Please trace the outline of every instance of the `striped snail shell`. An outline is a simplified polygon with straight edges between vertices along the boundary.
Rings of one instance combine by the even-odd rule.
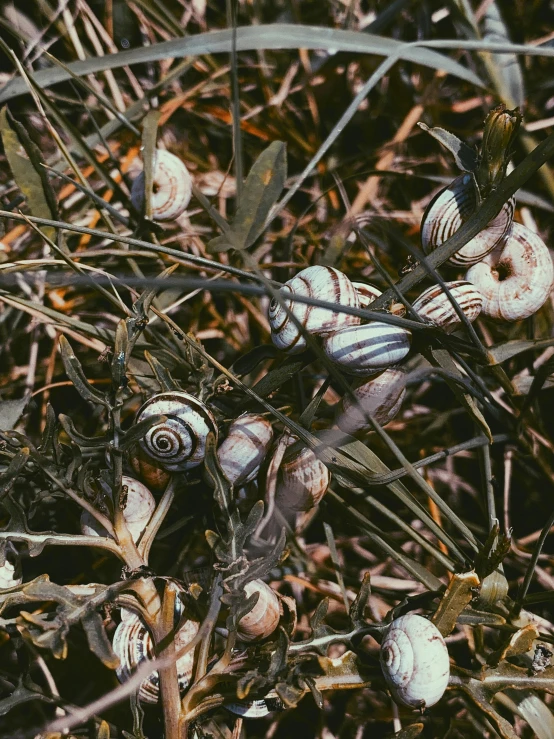
[[[234,714],[246,719],[251,718],[253,719],[266,717],[270,712],[283,709],[284,705],[277,695],[276,691],[271,691],[265,698],[256,700],[224,704],[224,708]]]
[[[513,321],[521,320],[530,316],[539,310],[550,295],[554,279],[554,269],[549,250],[540,237],[519,223],[514,223],[511,233],[502,249],[492,253],[485,258],[482,263],[475,265],[468,270],[465,278],[474,284],[483,296],[483,304],[482,313],[492,318]]]
[[[239,620],[237,627],[237,634],[242,641],[249,642],[264,639],[274,632],[280,622],[281,610],[279,600],[275,592],[262,580],[257,579],[247,583],[244,587],[245,593],[249,598],[254,592],[259,594],[258,600],[252,609]]]
[[[154,650],[153,641],[145,625],[138,615],[127,610],[125,617],[117,627],[114,633],[112,646],[114,651],[120,660],[120,664],[116,671],[118,679],[123,683],[127,681],[142,662],[154,659]],[[141,684],[138,693],[140,700],[145,703],[154,704],[159,701],[159,676],[157,671],[153,671]],[[190,650],[176,661],[179,685],[181,691],[185,691],[191,681],[194,661],[194,650]],[[188,620],[175,636],[175,650],[179,651],[195,637],[199,628],[199,622]]]
[[[433,285],[422,293],[413,304],[413,308],[420,316],[436,324],[449,333],[460,326],[461,322],[452,304],[440,285]],[[471,282],[459,280],[445,283],[451,294],[469,321],[473,322],[477,318],[481,311],[483,303],[483,296]]]
[[[227,479],[234,485],[240,485],[250,482],[255,478],[266,455],[273,437],[273,430],[270,422],[260,414],[246,413],[238,417],[230,426],[227,436],[220,446],[217,452],[219,463]]]
[[[395,702],[402,705],[422,710],[437,703],[442,696],[448,684],[450,669],[448,650],[440,632],[434,624],[422,616],[410,613],[394,620],[391,624],[382,642],[380,650],[380,661],[383,674]]]
[[[358,282],[354,282],[352,283],[355,288],[358,295],[359,303],[361,308],[368,308],[374,300],[382,295],[382,291],[370,284]]]
[[[128,461],[133,471],[140,480],[154,493],[160,493],[164,491],[172,475],[153,461],[151,457],[144,452],[138,443],[129,448]]]
[[[309,448],[303,448],[290,459],[285,456],[279,468],[275,497],[276,504],[285,512],[292,511],[297,512],[306,511],[318,505],[328,488],[331,476],[327,467],[316,456]],[[287,443],[287,447],[297,441],[297,437],[291,436]]]
[[[348,327],[335,332],[326,337],[323,342],[323,347],[328,357],[338,364],[349,374],[364,376],[374,374],[400,362],[410,351],[411,333],[407,330],[398,326],[377,321],[373,321],[364,325]]]
[[[6,556],[4,565],[0,566],[0,590],[15,587],[21,584],[23,581],[21,564],[19,555],[15,547],[12,542],[8,541],[6,548]]]
[[[153,188],[151,204],[152,208],[152,219],[159,221],[174,220],[186,210],[192,195],[192,178],[181,159],[165,150],[157,149],[155,153],[153,172]],[[131,192],[131,202],[137,211],[142,211],[144,204],[145,177],[142,171],[133,182]]]
[[[367,414],[371,414],[381,426],[388,424],[396,415],[400,409],[406,393],[405,384],[407,375],[401,368],[392,368],[386,370],[374,378],[358,386],[353,391],[356,402],[346,396],[339,406],[336,423],[340,429],[346,433],[352,434],[362,429],[372,429],[371,425],[367,419]]]
[[[349,279],[337,269],[325,266],[313,266],[305,269],[284,284],[280,291],[283,299],[292,293],[298,295],[340,304],[345,306],[359,308],[358,294]],[[323,334],[341,327],[360,324],[359,317],[324,308],[293,301],[285,300],[286,306],[298,320],[305,330],[312,334]],[[306,341],[281,305],[274,298],[270,303],[268,315],[273,343],[279,348],[295,354],[306,348]]]
[[[144,484],[129,476],[123,475],[121,484],[127,488],[127,493],[123,500],[124,507],[123,514],[126,523],[134,542],[138,542],[155,509],[156,503],[152,494]],[[81,530],[84,535],[109,537],[108,533],[100,523],[86,510],[81,515]]]
[[[484,577],[481,583],[479,594],[475,600],[475,604],[479,607],[491,606],[505,599],[508,593],[509,587],[508,581],[503,573],[496,570]]]
[[[154,396],[144,403],[137,413],[136,422],[140,422],[154,415],[168,416],[165,422],[152,426],[140,442],[142,449],[168,471],[182,471],[200,465],[204,459],[206,439],[209,432],[213,432],[217,437],[217,425],[212,413],[201,401],[186,392],[178,391],[170,391]]]
[[[427,254],[451,237],[472,214],[478,205],[478,197],[472,176],[466,173],[458,177],[449,185],[438,193],[429,204],[423,216],[421,227],[421,238],[423,250]],[[477,263],[503,241],[509,232],[513,219],[516,199],[511,198],[502,208],[499,214],[477,235],[450,258],[451,263],[461,266],[467,266]]]

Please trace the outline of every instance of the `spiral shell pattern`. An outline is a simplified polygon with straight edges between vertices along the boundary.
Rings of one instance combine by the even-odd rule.
[[[511,234],[500,252],[496,251],[487,256],[482,262],[471,267],[465,278],[472,282],[483,296],[483,314],[495,319],[514,321],[525,319],[539,310],[549,297],[554,282],[554,269],[549,250],[540,237],[519,223],[514,223]]]
[[[207,434],[212,431],[217,437],[217,425],[212,413],[203,403],[190,394],[179,391],[173,391],[156,395],[144,403],[137,413],[136,423],[155,415],[167,415],[167,421],[151,427],[140,442],[142,449],[151,457],[161,464],[168,471],[182,471],[200,465],[204,459]]]
[[[411,341],[411,333],[402,327],[377,321],[373,321],[365,325],[348,327],[333,333],[324,339],[323,347],[328,357],[338,364],[349,374],[364,376],[369,376],[398,363],[409,353]]]
[[[438,193],[428,206],[422,219],[421,236],[423,250],[427,254],[450,238],[473,213],[478,205],[476,190],[470,174],[464,174],[457,178],[449,185]],[[450,258],[450,262],[456,265],[467,267],[481,260],[497,246],[501,244],[509,232],[513,219],[516,199],[511,198],[502,208],[499,214],[477,235]]]
[[[352,434],[359,430],[372,427],[367,418],[369,413],[382,427],[394,419],[400,409],[406,393],[405,383],[406,375],[404,371],[398,368],[392,368],[386,370],[376,377],[353,390],[355,401],[348,397],[345,397],[339,407],[336,423],[340,429],[346,433]]]
[[[153,172],[152,213],[152,219],[159,221],[174,220],[186,210],[192,195],[192,178],[183,162],[176,156],[165,150],[158,149],[155,153]],[[131,202],[137,211],[141,211],[144,206],[144,197],[145,179],[144,172],[141,172],[134,181],[131,190]]]
[[[423,292],[413,303],[413,308],[420,316],[436,324],[448,332],[452,331],[461,325],[461,321],[449,299],[442,289],[440,285],[434,285]],[[451,294],[469,321],[473,322],[477,318],[481,311],[483,303],[483,296],[471,282],[459,280],[445,283]]]
[[[359,308],[358,293],[346,275],[334,268],[323,266],[313,266],[305,269],[283,285],[280,292],[285,300],[289,294],[294,294],[335,303],[350,307]],[[313,334],[324,334],[341,327],[360,324],[360,317],[286,299],[285,303],[290,312],[295,316],[306,331]],[[290,353],[301,352],[306,346],[306,341],[283,308],[276,300],[272,300],[269,307],[268,317],[271,329],[271,335],[273,342],[278,348],[286,350]]]
[[[434,624],[421,616],[414,614],[407,614],[392,622],[381,645],[380,654],[380,662],[384,677],[396,703],[410,707],[423,709],[433,705],[440,700],[448,684],[450,669],[448,650],[441,634]]]
[[[270,421],[258,414],[246,413],[238,417],[230,426],[227,436],[218,449],[217,454],[221,468],[229,481],[234,485],[246,484],[255,478],[266,455],[273,437],[273,431]]]
[[[112,646],[114,651],[120,659],[120,664],[116,671],[117,676],[121,683],[126,682],[141,663],[146,660],[152,660],[154,656],[154,650],[152,638],[139,616],[134,613],[128,611],[114,633]],[[158,703],[159,697],[159,676],[157,671],[153,671],[141,684],[138,693],[141,701],[152,704]],[[191,680],[194,661],[194,650],[191,650],[177,660],[177,669],[180,691],[185,691]],[[175,646],[176,652],[190,642],[197,634],[199,627],[199,623],[189,619],[175,636]]]

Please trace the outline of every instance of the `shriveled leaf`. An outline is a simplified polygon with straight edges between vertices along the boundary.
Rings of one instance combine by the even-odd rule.
[[[23,414],[25,408],[29,401],[29,398],[22,398],[20,399],[0,401],[0,430],[5,431],[14,429]]]
[[[52,212],[45,194],[43,179],[37,170],[37,165],[29,159],[16,132],[12,128],[8,120],[7,110],[5,106],[0,112],[0,131],[5,153],[14,178],[17,185],[25,197],[32,215],[43,218],[50,219],[55,218],[57,214]],[[54,238],[56,233],[53,227],[44,227],[44,231],[48,238]]]
[[[488,349],[488,357],[491,364],[499,364],[513,357],[530,350],[541,350],[554,345],[554,338],[549,338],[540,340],[516,340],[505,342],[496,345]]]
[[[111,736],[109,724],[106,721],[102,720],[98,728],[97,735],[97,739],[110,739]]]
[[[286,145],[282,142],[274,141],[260,155],[252,167],[245,182],[240,205],[232,224],[229,232],[210,241],[208,247],[210,253],[226,251],[230,248],[234,248],[238,250],[245,249],[252,245],[264,229],[267,217],[283,189],[287,174],[286,157]]]
[[[415,723],[399,731],[394,734],[394,739],[414,739],[420,735],[424,728],[424,723]]]
[[[474,571],[467,572],[453,575],[436,611],[431,619],[443,636],[447,636],[454,630],[458,618],[460,614],[469,603],[473,596],[472,589],[477,588],[481,582]]]
[[[103,619],[99,613],[94,611],[86,613],[82,618],[81,622],[86,635],[88,644],[91,652],[97,656],[107,668],[114,669],[119,666],[119,659],[112,649],[111,643],[106,633],[103,623]]]
[[[54,702],[53,698],[42,693],[38,685],[36,685],[34,690],[27,687],[21,682],[10,695],[0,701],[0,716],[4,716],[15,707],[31,701],[37,700],[48,703]]]
[[[417,122],[419,127],[437,140],[447,149],[451,152],[454,157],[457,166],[463,171],[474,173],[477,168],[477,153],[452,133],[440,127],[428,127],[424,122]]]
[[[62,335],[59,340],[60,350],[62,359],[66,373],[83,399],[107,407],[108,403],[104,395],[98,391],[89,383],[84,374],[81,364],[75,355],[71,346],[65,337]]]
[[[13,458],[5,471],[0,474],[0,502],[11,489],[21,471],[28,461],[29,459],[29,448],[23,447]]]

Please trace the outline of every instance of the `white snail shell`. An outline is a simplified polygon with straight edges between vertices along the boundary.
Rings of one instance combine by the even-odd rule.
[[[246,413],[238,417],[230,426],[227,436],[218,449],[217,454],[221,468],[229,481],[234,485],[247,483],[255,478],[266,455],[273,437],[273,430],[270,422],[260,414]]]
[[[471,215],[477,206],[477,194],[470,174],[463,174],[455,179],[452,183],[438,193],[428,206],[423,216],[421,228],[421,238],[423,249],[427,254],[451,237]],[[499,214],[476,236],[450,258],[451,263],[462,266],[469,266],[479,261],[501,243],[509,232],[513,220],[515,201],[512,197],[503,207]]]
[[[331,476],[327,467],[316,456],[309,448],[303,448],[289,460],[285,458],[279,467],[275,497],[276,504],[285,512],[292,511],[297,512],[306,511],[318,505],[328,488]],[[297,441],[296,437],[291,436],[287,443],[287,447]]]
[[[341,272],[335,268],[323,266],[313,266],[305,269],[284,284],[280,291],[284,299],[291,293],[303,296],[335,303],[350,307],[359,308],[358,294],[349,279]],[[361,319],[356,316],[298,302],[286,300],[286,305],[307,331],[313,334],[323,334],[341,327],[359,324]],[[286,350],[290,353],[301,352],[306,346],[306,341],[283,308],[276,300],[272,300],[269,307],[268,317],[271,328],[272,341],[278,348]]]
[[[14,545],[9,541],[6,548],[6,557],[4,565],[0,566],[0,590],[18,586],[23,582],[22,571],[19,555]]]
[[[395,417],[399,410],[406,394],[406,375],[404,371],[398,368],[389,368],[374,378],[360,385],[352,391],[357,403],[345,396],[339,407],[336,423],[340,429],[346,433],[352,434],[359,430],[372,427],[367,418],[367,414],[371,414],[382,427],[387,424]]]
[[[352,283],[356,290],[358,296],[360,307],[366,309],[374,300],[382,295],[382,291],[370,284],[358,282],[354,282]]]
[[[393,697],[397,703],[410,707],[423,709],[433,705],[440,700],[448,684],[450,669],[448,650],[441,634],[432,622],[416,614],[407,614],[392,622],[381,645],[380,654],[380,661],[383,674]]]
[[[453,331],[462,324],[452,304],[442,289],[440,285],[434,285],[423,292],[413,303],[413,308],[421,317],[433,322],[448,332]],[[445,283],[451,294],[469,321],[473,322],[477,318],[481,311],[483,303],[483,296],[471,282],[459,280]]]
[[[153,641],[145,625],[137,614],[127,611],[125,617],[117,627],[114,634],[112,646],[114,651],[120,659],[120,664],[116,671],[118,679],[123,683],[127,681],[139,665],[145,660],[152,660],[154,656]],[[157,671],[153,671],[141,684],[138,693],[141,701],[152,704],[157,703],[159,698],[159,676]],[[176,663],[180,690],[185,691],[191,681],[194,661],[194,650],[191,650],[178,659]],[[179,651],[195,637],[199,628],[199,622],[188,620],[175,636],[175,650]]]
[[[154,415],[167,415],[167,422],[152,426],[140,442],[142,449],[168,471],[182,471],[201,464],[205,455],[205,446],[208,433],[212,432],[217,436],[217,424],[211,411],[200,401],[190,394],[180,391],[172,391],[159,394],[146,401],[137,413],[136,422],[140,422]]]
[[[122,486],[127,486],[127,495],[124,503],[123,516],[134,542],[138,542],[156,507],[155,499],[146,486],[134,478],[124,475],[122,479]],[[108,533],[100,523],[86,510],[81,515],[81,530],[84,535],[109,537]]]
[[[185,211],[190,201],[192,194],[192,178],[182,160],[165,150],[158,149],[155,153],[153,172],[152,215],[153,220],[163,221],[175,219]],[[131,190],[131,200],[136,210],[141,211],[144,204],[144,193],[145,181],[144,172],[141,172],[134,181]]]
[[[279,600],[274,591],[262,580],[256,579],[244,585],[245,593],[249,597],[254,593],[259,593],[258,601],[250,611],[240,619],[237,628],[237,633],[241,640],[249,642],[266,638],[275,631],[279,623],[281,612]]]
[[[474,265],[466,274],[466,279],[470,281],[478,288],[484,299],[482,313],[492,318],[513,321],[521,320],[530,316],[540,309],[550,295],[554,278],[554,267],[547,247],[539,236],[519,223],[514,223],[511,234],[502,249],[487,256],[482,263]]]
[[[355,375],[368,376],[400,362],[410,351],[411,333],[402,327],[378,321],[373,321],[364,325],[348,327],[335,332],[323,339],[323,349],[329,357],[343,368],[345,372]]]

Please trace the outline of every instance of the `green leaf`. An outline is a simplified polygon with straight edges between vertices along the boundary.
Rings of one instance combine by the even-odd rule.
[[[70,79],[70,74],[81,76],[134,64],[143,64],[154,61],[218,53],[230,53],[233,47],[233,39],[235,35],[237,51],[268,49],[297,49],[342,51],[361,54],[372,54],[385,57],[397,54],[400,58],[451,74],[482,88],[486,85],[473,71],[445,55],[426,48],[410,46],[394,39],[360,32],[297,24],[274,23],[273,24],[249,26],[197,34],[122,52],[78,61],[68,65],[66,69],[59,67],[40,70],[34,75],[34,81],[43,88]],[[19,76],[5,85],[0,92],[0,103],[28,92],[26,84]],[[530,46],[530,53],[541,53],[535,48]]]
[[[267,217],[283,189],[287,174],[286,155],[286,147],[284,143],[279,141],[274,141],[262,152],[252,167],[245,182],[241,202],[229,232],[210,241],[207,248],[210,253],[226,251],[230,248],[245,249],[252,245],[264,229]]]
[[[437,127],[430,128],[424,123],[418,122],[418,126],[441,143],[446,148],[451,152],[454,157],[456,164],[462,171],[473,172],[477,169],[477,153],[456,136],[443,128]]]
[[[8,120],[7,108],[5,106],[0,112],[0,131],[5,153],[16,184],[24,195],[32,215],[48,219],[57,219],[57,211],[53,194],[45,172],[40,164],[40,153],[25,131],[22,141],[22,126],[18,125],[18,132],[14,131]],[[55,239],[56,231],[53,227],[43,227],[45,235],[51,239]]]

